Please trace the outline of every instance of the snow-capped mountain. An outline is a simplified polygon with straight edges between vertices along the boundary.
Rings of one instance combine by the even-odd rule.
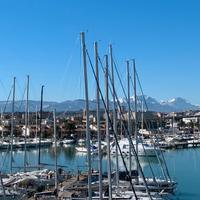
[[[180,97],[169,100],[163,101],[159,101],[154,98],[145,95],[144,97],[142,96],[138,96],[138,109],[141,109],[142,105],[142,101],[143,103],[145,111],[146,109],[146,105],[148,106],[148,110],[152,111],[165,112],[174,112],[190,110],[199,110],[200,106],[197,106],[192,104],[186,100]],[[81,99],[77,99],[75,100],[68,100],[63,102],[57,103],[59,102],[43,102],[43,109],[46,111],[52,111],[55,107],[58,112],[67,111],[76,111],[83,110],[85,107],[85,100]],[[11,106],[12,106],[11,102],[1,101],[0,102],[0,109],[1,109],[6,112],[10,112],[11,110]],[[25,110],[25,101],[16,101],[15,104],[15,111],[17,112],[21,112]],[[37,106],[38,111],[40,107],[40,102],[38,101],[30,101],[29,104],[29,108],[30,112],[34,112]],[[90,100],[89,105],[91,110],[95,110],[96,108],[96,100]],[[126,99],[122,98],[119,98],[119,102],[123,107],[127,108],[127,106]],[[134,109],[134,97],[131,97],[131,107],[133,111]],[[103,104],[101,100],[100,105],[101,103],[101,108],[103,108]],[[110,101],[110,106],[112,106],[112,101]],[[146,102],[145,104],[144,102],[144,98]]]
[[[180,109],[180,111],[189,110],[195,110],[199,109],[199,106],[194,105],[192,104],[188,101],[180,97],[176,97],[178,98],[174,98],[170,100],[165,101],[161,101],[161,105],[167,107],[169,107],[175,111],[179,111]]]
[[[192,110],[196,110],[200,109],[200,107],[192,104],[188,101],[184,99],[179,97],[164,101],[159,101],[154,98],[145,95],[144,97],[142,96],[138,96],[138,108],[141,109],[141,103],[145,104],[144,102],[144,98],[148,107],[148,110],[154,111],[165,112],[171,112],[175,111],[176,112],[181,111]],[[127,103],[126,104],[126,99],[123,99],[123,102],[121,99],[120,103],[124,106],[126,107]],[[134,99],[135,98],[131,97],[131,106],[134,107]],[[146,109],[145,106],[144,104],[144,109]]]

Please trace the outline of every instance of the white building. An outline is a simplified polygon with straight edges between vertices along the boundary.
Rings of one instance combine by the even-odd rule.
[[[187,117],[189,118],[184,118],[182,119],[184,123],[188,124],[189,123],[191,122],[196,123],[198,122],[198,117]]]

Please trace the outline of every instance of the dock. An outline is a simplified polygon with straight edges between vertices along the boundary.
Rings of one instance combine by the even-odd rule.
[[[200,140],[188,140],[190,141],[172,142],[165,143],[159,144],[159,145],[161,149],[176,149],[191,148],[200,147]]]

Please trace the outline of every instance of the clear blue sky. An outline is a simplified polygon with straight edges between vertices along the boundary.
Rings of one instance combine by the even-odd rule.
[[[131,58],[136,58],[138,71],[142,82],[145,93],[160,100],[181,96],[189,100],[193,103],[200,104],[200,7],[199,1],[169,0],[150,1],[145,0],[48,0],[1,0],[0,6],[0,100],[6,99],[12,83],[12,77],[17,76],[17,98],[21,99],[27,73],[31,76],[31,99],[39,99],[41,85],[45,84],[45,99],[59,101],[83,97],[83,72],[80,59],[80,47],[79,32],[85,30],[87,45],[93,59],[93,51],[92,47],[94,39],[99,41],[100,54],[103,56],[107,52],[109,42],[113,44],[115,59],[125,82],[125,60]],[[89,74],[90,96],[93,99],[94,91],[94,82]]]

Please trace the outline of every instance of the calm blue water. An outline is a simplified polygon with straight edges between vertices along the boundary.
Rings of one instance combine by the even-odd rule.
[[[178,182],[178,188],[176,194],[173,199],[188,200],[200,200],[200,148],[193,148],[195,149],[172,150],[168,151],[164,153],[165,157],[170,173],[171,177]],[[58,164],[65,166],[65,169],[71,171],[75,173],[79,170],[85,170],[87,165],[87,158],[85,154],[76,153],[75,148],[73,146],[65,148],[58,148]],[[55,154],[53,148],[46,149],[41,149],[41,163],[48,163],[54,165]],[[0,151],[0,163],[1,171],[5,172],[9,172],[9,154],[5,151]],[[37,166],[38,150],[29,150],[27,153],[28,163],[32,166]],[[24,152],[19,150],[13,153],[14,160],[13,165],[15,167],[23,166],[23,160]],[[158,177],[162,175],[159,165],[158,161],[155,159],[151,159],[151,164],[153,168],[155,173]],[[150,172],[147,160],[141,158],[141,164],[144,171],[147,176]],[[93,167],[97,169],[97,157],[92,157],[93,163]],[[103,160],[103,168],[106,172],[106,156]],[[120,168],[124,168],[121,162],[120,164]],[[15,172],[19,170],[18,168],[14,168]],[[114,164],[114,157],[113,162]]]

